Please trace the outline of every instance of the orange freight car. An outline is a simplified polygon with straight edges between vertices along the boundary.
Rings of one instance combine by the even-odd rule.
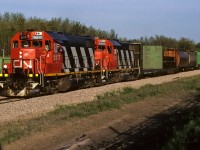
[[[166,49],[164,52],[164,67],[167,68],[176,68],[180,70],[180,69],[184,69],[188,67],[189,63],[189,55],[187,51],[186,51],[175,49],[169,48],[171,49]]]

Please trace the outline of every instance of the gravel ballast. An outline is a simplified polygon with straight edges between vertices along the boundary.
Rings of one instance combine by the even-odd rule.
[[[53,95],[42,96],[40,97],[36,97],[28,99],[23,99],[19,101],[14,101],[14,99],[10,99],[15,102],[4,103],[0,103],[0,123],[4,122],[20,119],[35,117],[48,112],[54,109],[58,105],[67,105],[81,103],[83,102],[95,100],[95,97],[102,94],[106,92],[109,92],[113,90],[117,90],[124,87],[131,87],[138,88],[147,84],[160,84],[165,82],[169,82],[177,79],[196,75],[200,74],[200,70],[193,70],[195,71],[183,72],[176,74],[161,76],[159,77],[149,78],[138,80],[127,82],[123,82],[96,87],[84,89],[62,93],[57,93]],[[6,98],[4,97],[0,97],[0,102],[4,100]]]

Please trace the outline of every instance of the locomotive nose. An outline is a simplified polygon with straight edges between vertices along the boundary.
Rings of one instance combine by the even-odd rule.
[[[27,69],[33,68],[33,63],[36,57],[36,54],[35,49],[20,49],[18,53],[18,59],[14,60],[13,65],[14,68],[18,68]]]
[[[23,61],[24,65],[24,69],[29,69],[27,68],[32,69],[33,67],[33,62],[36,57],[35,54],[36,56],[35,49],[24,49],[22,55],[23,60],[24,62]]]
[[[19,58],[26,59],[35,59],[35,49],[21,49],[19,52]]]

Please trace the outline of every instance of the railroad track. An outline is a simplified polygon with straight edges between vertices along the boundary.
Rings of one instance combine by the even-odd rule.
[[[0,105],[8,103],[15,102],[23,100],[27,100],[25,98],[11,97],[0,97]]]

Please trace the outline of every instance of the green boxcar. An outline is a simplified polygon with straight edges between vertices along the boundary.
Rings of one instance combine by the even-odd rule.
[[[161,46],[143,46],[142,59],[142,64],[143,70],[154,70],[163,69],[163,47]]]
[[[3,61],[1,56],[0,59],[0,73],[2,73],[2,61]]]
[[[4,57],[4,63],[10,63],[10,57]],[[0,74],[2,71],[2,61],[3,63],[2,57],[0,57]]]
[[[200,51],[196,51],[197,55],[197,67],[200,67]]]

